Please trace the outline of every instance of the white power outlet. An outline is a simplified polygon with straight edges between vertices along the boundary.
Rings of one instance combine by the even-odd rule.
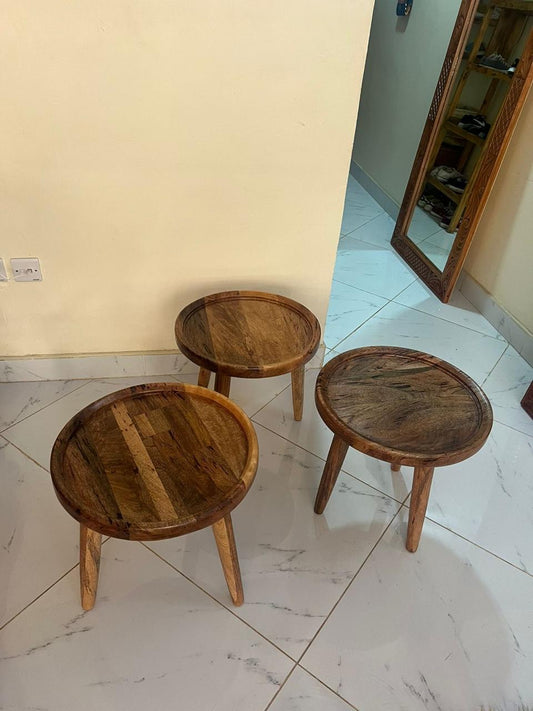
[[[10,262],[15,281],[42,281],[42,275],[38,258],[12,258]]]
[[[4,261],[1,257],[0,260],[0,281],[6,281],[8,280],[7,273],[5,267]]]

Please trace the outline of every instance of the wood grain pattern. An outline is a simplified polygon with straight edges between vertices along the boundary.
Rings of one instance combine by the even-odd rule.
[[[392,471],[399,471],[401,464],[415,466],[406,548],[416,552],[420,538],[429,496],[434,466],[458,463],[477,452],[486,440],[492,427],[492,409],[486,396],[473,380],[450,364],[431,355],[407,349],[391,347],[368,347],[346,352],[329,361],[320,372],[316,385],[315,396],[318,411],[334,435],[315,501],[315,513],[323,513],[349,445],[366,454],[391,463]]]
[[[417,465],[441,465],[459,462],[475,453],[484,444],[492,425],[492,410],[487,397],[473,380],[450,364],[431,355],[412,350],[392,347],[369,347],[346,352],[329,361],[320,372],[316,387],[316,402],[319,413],[330,429],[358,450],[394,464]]]
[[[429,498],[434,469],[434,467],[421,467],[415,467],[409,512],[408,530],[407,535],[406,548],[411,552],[416,552],[420,539]]]
[[[320,341],[320,326],[317,319],[306,307],[284,296],[255,291],[228,291],[207,296],[188,305],[178,315],[175,326],[176,341],[181,351],[195,363],[204,368],[233,377],[258,378],[278,375],[291,372],[311,359],[316,352]]]
[[[52,450],[51,471],[55,491],[61,503],[72,516],[92,530],[119,538],[138,540],[154,540],[176,536],[211,525],[229,513],[244,497],[254,478],[257,467],[258,451],[256,435],[248,418],[235,404],[216,393],[201,387],[179,383],[155,384],[129,388],[104,397],[82,410],[61,431]]]
[[[469,182],[469,193],[464,212],[445,267],[442,271],[425,256],[420,247],[408,238],[408,229],[428,171],[434,157],[434,148],[437,142],[444,114],[478,3],[478,0],[463,0],[453,32],[408,182],[391,242],[393,247],[442,302],[448,302],[465,261],[497,175],[533,81],[533,30],[530,30],[524,50],[497,118],[485,142],[486,148],[477,168],[476,173]],[[523,12],[529,12],[527,3],[518,2],[505,6]],[[477,54],[474,46],[471,56]],[[505,7],[499,2],[498,7]]]
[[[318,490],[316,496],[314,509],[315,513],[320,514],[323,512],[331,495],[347,452],[348,447],[348,443],[341,438],[338,434],[334,434]]]
[[[297,421],[301,421],[303,413],[304,392],[305,372],[305,367],[302,365],[291,373],[292,400],[293,404],[294,419]]]
[[[83,610],[89,610],[93,608],[95,603],[98,584],[101,547],[101,534],[90,529],[80,523],[80,586],[81,602]]]
[[[243,605],[244,597],[241,576],[236,546],[234,536],[231,515],[227,514],[224,518],[212,525],[213,530],[219,554],[227,584],[233,603],[237,606]]]
[[[231,385],[231,377],[220,372],[217,372],[215,378],[215,390],[226,397],[229,397]]]
[[[198,378],[198,385],[202,387],[208,387],[210,382],[211,374],[210,370],[204,368],[200,368]]]

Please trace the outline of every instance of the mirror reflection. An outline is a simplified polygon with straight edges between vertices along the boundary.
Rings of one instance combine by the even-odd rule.
[[[431,152],[428,169],[417,200],[407,234],[423,253],[440,271],[444,269],[466,206],[474,188],[483,156],[490,145],[491,129],[495,123],[510,87],[531,26],[531,2],[492,1],[487,4],[479,4],[448,103],[444,112],[437,138]]]

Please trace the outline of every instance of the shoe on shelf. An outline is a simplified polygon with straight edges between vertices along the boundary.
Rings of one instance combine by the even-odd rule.
[[[519,62],[519,58],[515,59],[513,63],[509,68],[507,72],[509,76],[513,76],[515,72]]]
[[[479,60],[480,65],[494,69],[498,71],[506,72],[509,70],[510,66],[505,59],[501,54],[494,53]]]
[[[461,178],[463,177],[459,171],[452,167],[444,166],[436,166],[431,172],[431,176],[437,179],[440,183],[447,184],[451,180],[455,178]]]
[[[461,194],[464,193],[466,187],[468,182],[463,176],[458,176],[454,178],[447,182],[447,187],[455,193]]]
[[[481,138],[485,138],[490,130],[490,126],[482,115],[472,115],[468,114],[461,118],[461,120],[457,123],[460,128],[476,135]]]
[[[418,206],[425,210],[428,210],[430,206],[430,197],[424,194],[422,195],[421,195],[418,201]]]
[[[455,206],[448,200],[435,197],[430,200],[430,204],[428,212],[439,221],[449,217],[450,219],[453,215],[455,210]]]
[[[450,205],[445,210],[440,216],[439,226],[442,228],[447,229],[449,226],[453,217],[455,210],[455,208]]]

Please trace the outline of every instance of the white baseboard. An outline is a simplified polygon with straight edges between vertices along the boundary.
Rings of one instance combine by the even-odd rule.
[[[518,352],[529,364],[533,366],[533,335],[501,306],[495,300],[490,294],[467,273],[463,271],[458,282],[458,288],[463,294],[495,328]]]
[[[393,220],[397,220],[400,207],[369,175],[365,173],[359,165],[352,160],[350,166],[350,173],[355,180],[368,192],[389,215]]]
[[[165,353],[109,354],[29,358],[0,360],[0,382],[36,381],[49,380],[67,380],[103,378],[174,375],[196,373],[199,369],[189,359],[178,351]],[[322,344],[313,358],[307,367],[322,367],[325,349]]]

